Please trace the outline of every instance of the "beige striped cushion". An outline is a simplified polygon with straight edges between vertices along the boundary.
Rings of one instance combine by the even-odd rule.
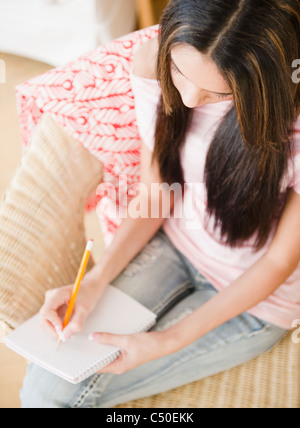
[[[44,115],[35,132],[30,145],[25,154],[0,207],[0,321],[3,334],[9,329],[16,327],[38,311],[43,302],[46,290],[74,282],[86,242],[84,231],[85,200],[101,181],[102,173],[102,164],[85,149],[82,144],[65,134],[50,115]]]

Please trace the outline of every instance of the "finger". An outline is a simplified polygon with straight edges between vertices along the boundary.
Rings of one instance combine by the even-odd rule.
[[[46,327],[46,329],[52,331],[57,332],[61,332],[63,327],[62,322],[62,321],[55,310],[51,310],[47,308],[42,308],[40,312],[40,323],[42,327]]]
[[[40,324],[43,329],[49,334],[53,337],[57,338],[57,334],[55,329],[52,324],[48,321],[42,318],[40,318]]]
[[[112,346],[116,346],[122,349],[124,349],[127,345],[128,341],[128,337],[124,335],[116,335],[108,333],[92,333],[89,337],[89,339],[98,343]]]
[[[70,297],[70,287],[66,287],[58,290],[50,290],[46,292],[45,302],[43,306],[40,311],[40,315],[41,325],[47,328],[47,326],[52,325],[54,330],[61,333],[63,327],[61,318],[59,315],[59,309],[67,303]]]
[[[47,308],[53,309],[57,309],[66,304],[69,302],[71,294],[71,289],[68,285],[67,287],[63,287],[59,289],[49,290],[46,293],[45,298],[45,302],[44,306]]]
[[[83,308],[79,307],[77,308],[75,307],[73,316],[70,322],[63,332],[63,337],[67,340],[69,340],[74,334],[79,333],[82,329],[84,325],[87,318],[88,312]]]

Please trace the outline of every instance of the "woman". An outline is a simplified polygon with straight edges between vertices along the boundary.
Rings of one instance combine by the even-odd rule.
[[[21,393],[23,407],[111,407],[124,402],[168,390],[239,365],[269,350],[278,343],[300,314],[300,119],[300,85],[292,79],[294,60],[300,57],[300,8],[298,0],[208,0],[171,0],[162,17],[159,40],[154,39],[140,48],[135,56],[132,78],[139,128],[143,140],[141,181],[147,190],[142,195],[142,205],[150,201],[152,206],[168,202],[155,218],[126,218],[98,265],[85,276],[72,321],[63,333],[66,340],[79,331],[110,282],[158,314],[158,323],[151,332],[127,336],[94,333],[91,338],[99,343],[116,345],[122,349],[121,357],[96,375],[79,385],[74,386],[35,366],[30,366]],[[70,296],[72,286],[67,286],[47,293],[41,316],[42,325],[54,336],[62,332],[60,313]],[[184,192],[176,197],[164,187],[159,194],[150,193],[151,183],[180,183]],[[183,216],[175,216],[174,211],[185,206],[192,207],[193,213],[183,210]]]

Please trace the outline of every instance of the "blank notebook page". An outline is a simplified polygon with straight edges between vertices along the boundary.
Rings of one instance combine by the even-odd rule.
[[[139,303],[113,286],[109,286],[93,312],[89,317],[81,333],[75,335],[68,341],[62,344],[57,352],[57,340],[40,327],[38,314],[33,317],[6,337],[4,341],[7,346],[30,361],[74,384],[81,382],[115,360],[120,355],[120,350],[116,347],[96,343],[88,340],[89,333],[98,332],[107,332],[115,334],[132,334],[149,330],[156,323],[156,315]]]

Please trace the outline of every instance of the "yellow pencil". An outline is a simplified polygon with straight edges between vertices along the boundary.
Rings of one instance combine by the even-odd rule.
[[[86,247],[77,276],[72,293],[68,307],[65,316],[63,323],[63,330],[67,326],[71,318],[74,308],[76,300],[79,290],[89,259],[93,246],[94,241],[90,239],[87,243]],[[57,350],[59,349],[61,342],[61,338],[59,338],[57,346]]]

